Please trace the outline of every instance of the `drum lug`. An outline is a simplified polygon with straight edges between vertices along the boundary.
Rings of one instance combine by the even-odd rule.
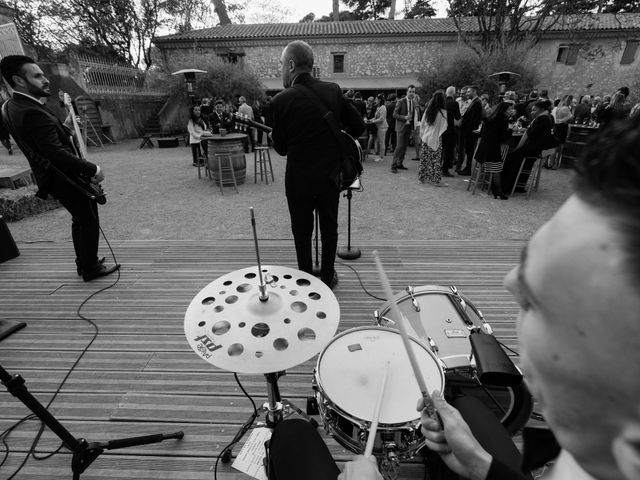
[[[463,311],[467,311],[467,306],[465,301],[460,294],[458,290],[454,285],[450,285],[450,289],[460,303],[463,310]]]
[[[494,334],[493,333],[493,330],[489,323],[488,323],[482,319],[484,332],[490,335]]]

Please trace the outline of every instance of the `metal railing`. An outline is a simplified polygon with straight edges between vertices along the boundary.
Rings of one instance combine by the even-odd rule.
[[[97,94],[122,94],[153,95],[164,94],[165,92],[150,89],[145,87],[145,79],[146,75],[144,71],[130,65],[110,59],[82,54],[74,54],[73,59],[77,62],[84,86],[87,92]]]

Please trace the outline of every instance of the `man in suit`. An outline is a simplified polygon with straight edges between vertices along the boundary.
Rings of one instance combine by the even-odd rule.
[[[640,151],[640,121],[640,117],[609,125],[585,150],[574,177],[575,192],[533,236],[522,251],[520,263],[505,277],[505,285],[520,307],[517,327],[521,369],[549,429],[524,428],[522,466],[538,468],[557,457],[552,467],[536,478],[554,480],[638,480],[640,476],[640,323],[637,318],[640,306],[640,169],[635,152]],[[499,450],[488,449],[500,432],[486,435],[480,441],[476,424],[467,422],[464,413],[475,414],[477,421],[493,420],[498,430],[502,427],[491,413],[479,418],[481,401],[476,411],[459,411],[435,393],[434,401],[440,421],[429,418],[423,410],[421,421],[427,449],[438,454],[456,476],[430,474],[435,462],[426,461],[430,479],[463,478],[478,480],[532,480]],[[286,420],[277,426],[271,438],[271,462],[276,465],[290,462],[292,448],[281,448],[288,443],[295,446],[297,467],[290,476],[278,475],[278,479],[298,478],[315,479],[314,473],[337,469],[326,446],[313,427],[301,420]],[[340,480],[381,480],[374,457],[359,457],[346,464]],[[308,444],[303,436],[320,439],[311,451],[302,449]],[[514,456],[520,456],[512,442],[507,438]],[[296,427],[295,436],[287,437],[292,427]],[[305,464],[314,468],[309,476]]]
[[[70,178],[81,177],[99,182],[104,179],[104,174],[99,166],[89,162],[77,155],[71,141],[69,132],[55,115],[44,106],[39,99],[51,96],[48,79],[33,59],[20,55],[12,55],[3,58],[0,64],[0,70],[5,80],[13,90],[13,95],[3,110],[6,114],[5,121],[18,145],[28,159],[39,189],[36,196],[45,198],[49,195],[56,199],[68,210],[72,217],[72,236],[76,257],[77,272],[86,282],[110,274],[118,269],[119,265],[109,266],[103,265],[104,258],[98,260],[99,224],[97,203],[83,194],[59,173],[60,172]]]
[[[322,115],[331,110],[339,128],[343,127],[355,139],[365,130],[363,118],[342,94],[340,87],[336,84],[317,80],[311,74],[314,61],[313,51],[307,43],[302,41],[293,41],[286,46],[280,58],[284,90],[274,97],[271,103],[274,148],[279,154],[287,156],[285,179],[285,189],[290,214],[299,270],[312,273],[312,236],[314,224],[314,211],[318,212],[322,244],[321,279],[333,289],[338,280],[334,267],[338,235],[337,230],[339,198],[340,194],[339,175],[342,155],[338,141]],[[311,98],[317,99],[322,106],[322,111]]]
[[[407,170],[403,163],[405,155],[409,142],[414,130],[420,124],[419,111],[419,107],[415,92],[415,85],[408,85],[406,96],[397,101],[393,116],[395,120],[395,129],[397,137],[397,143],[391,167],[391,172],[396,173],[400,170]]]
[[[214,110],[210,116],[211,125],[213,133],[218,134],[220,133],[220,128],[229,129],[231,125],[231,120],[229,115],[224,109],[224,100],[217,100],[214,106]]]
[[[442,153],[443,159],[442,172],[443,176],[448,177],[454,176],[448,170],[453,167],[455,156],[455,152],[457,137],[455,122],[461,119],[459,104],[455,99],[456,90],[455,86],[449,86],[446,91],[445,105],[447,113],[447,129],[444,133],[442,139]]]
[[[466,158],[466,163],[464,167],[460,164],[456,173],[463,176],[469,176],[471,173],[471,167],[479,129],[483,114],[483,108],[480,99],[477,94],[477,86],[469,86],[467,89],[467,96],[470,102],[468,106],[462,115],[460,130],[464,146],[464,150]]]

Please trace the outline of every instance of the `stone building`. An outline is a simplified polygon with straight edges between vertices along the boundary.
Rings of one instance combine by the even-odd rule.
[[[315,50],[314,76],[338,83],[342,88],[369,92],[403,90],[411,83],[419,85],[418,74],[445,58],[451,58],[456,52],[467,49],[451,18],[429,19],[280,24],[226,25],[155,38],[154,40],[169,68],[190,59],[195,67],[206,57],[217,57],[229,62],[240,63],[258,75],[267,91],[272,93],[282,89],[279,60],[283,47],[293,39],[306,40]],[[599,94],[613,91],[621,85],[640,85],[640,55],[638,49],[640,38],[640,14],[600,14],[596,15],[564,17],[547,30],[537,44],[527,52],[528,61],[537,69],[540,80],[538,87],[548,89],[553,96],[568,93],[586,93]],[[463,30],[472,36],[478,30],[476,18],[462,18]]]

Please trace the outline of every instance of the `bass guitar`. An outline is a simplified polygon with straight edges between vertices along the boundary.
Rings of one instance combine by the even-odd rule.
[[[340,173],[340,184],[341,190],[347,189],[353,185],[355,181],[359,179],[363,172],[363,162],[364,158],[362,149],[359,141],[355,139],[344,130],[340,130],[340,145],[343,156]],[[242,114],[236,113],[234,117],[235,122],[253,127],[264,131],[268,133],[272,133],[272,128],[268,126],[254,121]]]
[[[82,176],[75,176],[72,178],[59,170],[52,166],[53,170],[63,177],[72,185],[82,193],[101,205],[106,204],[106,195],[100,183],[96,182],[93,177],[89,178]],[[70,137],[71,144],[75,150],[76,155],[85,160],[87,159],[87,151],[79,124],[72,102],[71,98],[66,92],[62,92],[62,100],[69,113],[73,128],[73,133]]]

